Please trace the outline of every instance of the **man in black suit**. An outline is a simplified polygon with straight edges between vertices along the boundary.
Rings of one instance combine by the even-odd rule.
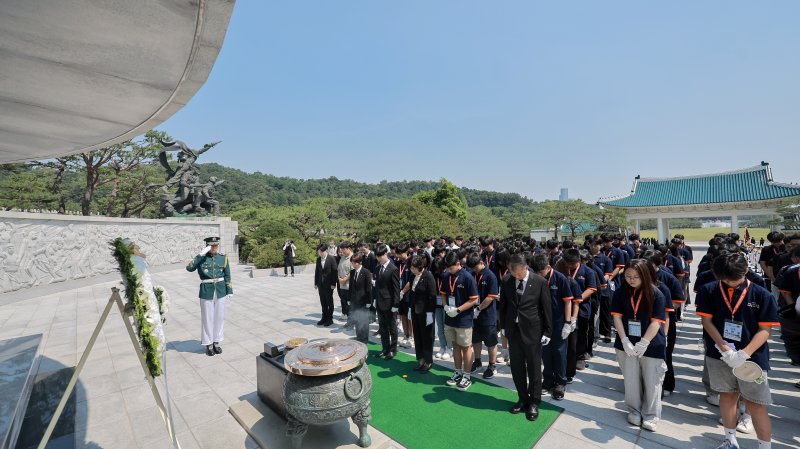
[[[369,308],[372,303],[372,273],[362,265],[364,257],[360,254],[355,254],[350,260],[352,265],[352,269],[349,276],[350,288],[350,295],[352,319],[356,332],[356,340],[366,344],[368,341],[368,329],[370,320],[369,313]]]
[[[388,259],[389,247],[384,244],[380,244],[375,248],[375,253],[378,263],[375,290],[377,291],[376,304],[380,334],[381,338],[382,350],[379,356],[390,360],[395,357],[397,351],[398,333],[397,324],[394,314],[397,313],[400,300],[400,281],[398,268]]]
[[[524,256],[520,254],[516,254],[511,257],[509,268],[512,275],[502,283],[501,294],[503,300],[499,304],[499,317],[503,335],[508,339],[511,362],[512,377],[520,400],[511,408],[511,413],[516,414],[524,410],[528,420],[534,421],[538,418],[542,384],[542,346],[549,344],[552,327],[552,308],[550,294],[546,279],[528,269]]]
[[[316,324],[328,327],[333,324],[333,312],[334,308],[333,297],[333,292],[338,281],[336,260],[333,255],[328,254],[328,245],[321,242],[317,249],[318,255],[315,271],[315,289],[318,289],[322,311],[322,318]]]

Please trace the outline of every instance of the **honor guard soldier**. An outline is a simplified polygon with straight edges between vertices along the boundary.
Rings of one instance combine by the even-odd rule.
[[[201,281],[199,291],[199,296],[201,311],[201,344],[206,346],[206,355],[211,356],[222,353],[219,343],[224,340],[224,307],[227,299],[233,296],[229,260],[226,256],[218,252],[220,237],[209,237],[204,240],[207,246],[187,265],[186,269],[190,272],[197,270]]]

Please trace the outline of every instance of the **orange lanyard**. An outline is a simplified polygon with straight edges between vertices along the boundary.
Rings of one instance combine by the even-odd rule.
[[[551,281],[553,276],[553,271],[551,268],[548,278],[548,286],[551,285]]]
[[[581,267],[581,264],[579,263],[575,271],[571,276],[573,280],[576,278],[577,274]]]
[[[719,283],[719,287],[724,300],[726,305],[731,313],[732,320],[734,319],[734,315],[740,307],[748,292],[750,285],[750,281],[746,280],[745,287],[740,296],[735,306],[733,308],[731,305],[733,298],[735,289],[731,288],[728,288],[728,295],[726,296],[724,291],[722,287],[723,282],[721,280]]]
[[[438,291],[441,291],[442,289],[442,284],[441,280],[437,280],[437,283]]]
[[[476,282],[478,286],[480,286],[483,276],[483,275],[481,272],[476,278]]]
[[[504,270],[506,271],[501,271],[500,274],[500,280],[504,279],[505,276],[508,271],[508,269]],[[799,272],[798,271],[800,277],[800,270]]]
[[[405,266],[405,264],[401,264],[399,268],[399,277],[402,278],[404,272]]]
[[[455,296],[455,288],[457,284],[458,280],[458,276],[456,273],[455,278],[456,279],[452,279],[456,282],[450,282],[450,279],[454,277],[455,276],[451,274],[449,278],[448,277],[448,282],[450,289],[450,294],[451,296]]]
[[[491,264],[494,256],[488,255],[486,259],[486,264],[488,268]]]
[[[638,320],[637,313],[638,315],[638,310],[642,299],[643,293],[644,292],[640,292],[639,295],[638,299],[635,305],[634,306],[634,301],[633,299],[635,295],[635,291],[634,291],[631,296],[630,300],[634,316],[635,317],[633,318]]]

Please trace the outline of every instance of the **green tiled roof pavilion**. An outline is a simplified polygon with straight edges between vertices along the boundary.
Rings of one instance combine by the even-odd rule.
[[[626,211],[629,220],[636,220],[636,230],[640,219],[657,219],[659,241],[663,241],[669,237],[669,218],[707,217],[730,217],[732,232],[738,232],[738,215],[774,215],[776,209],[785,198],[800,197],[800,185],[774,182],[769,164],[762,161],[760,165],[740,170],[712,174],[671,178],[642,178],[638,175],[629,194],[613,197],[601,198],[597,203],[602,207],[617,207]]]
[[[800,186],[773,182],[771,171],[767,163],[763,161],[761,165],[741,170],[714,174],[673,178],[641,178],[637,176],[631,193],[624,196],[600,199],[601,204],[619,207],[644,207],[743,202],[772,200],[800,196]]]

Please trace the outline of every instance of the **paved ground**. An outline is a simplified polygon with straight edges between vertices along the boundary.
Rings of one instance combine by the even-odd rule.
[[[173,300],[166,329],[170,341],[168,355],[169,386],[180,442],[185,449],[253,448],[257,447],[226,409],[255,390],[255,357],[262,349],[264,340],[280,342],[292,337],[310,338],[352,335],[337,328],[317,328],[314,324],[320,317],[311,274],[299,274],[294,278],[275,277],[250,279],[241,267],[234,268],[235,297],[227,308],[226,335],[222,356],[208,357],[202,353],[198,340],[199,318],[196,275],[178,271],[155,274],[155,282],[166,286]],[[622,379],[610,345],[600,345],[589,369],[580,373],[568,390],[565,400],[557,403],[566,410],[536,447],[574,449],[588,447],[625,448],[715,448],[721,436],[716,407],[706,404],[700,379],[701,359],[697,346],[701,330],[692,308],[680,326],[675,358],[678,382],[677,393],[665,400],[663,419],[656,434],[628,426],[623,411]],[[170,448],[160,417],[115,308],[79,380],[76,443],[78,448]],[[47,335],[44,369],[76,365],[115,283],[106,283],[73,289],[53,288],[53,293],[0,307],[0,338],[43,332]],[[769,409],[773,417],[775,448],[800,447],[800,392],[792,384],[800,379],[800,369],[790,366],[779,340],[773,338],[771,382],[776,404]],[[503,365],[494,382],[512,388],[509,368]],[[756,448],[755,435],[739,435],[744,448]],[[525,419],[511,414],[508,419]]]

